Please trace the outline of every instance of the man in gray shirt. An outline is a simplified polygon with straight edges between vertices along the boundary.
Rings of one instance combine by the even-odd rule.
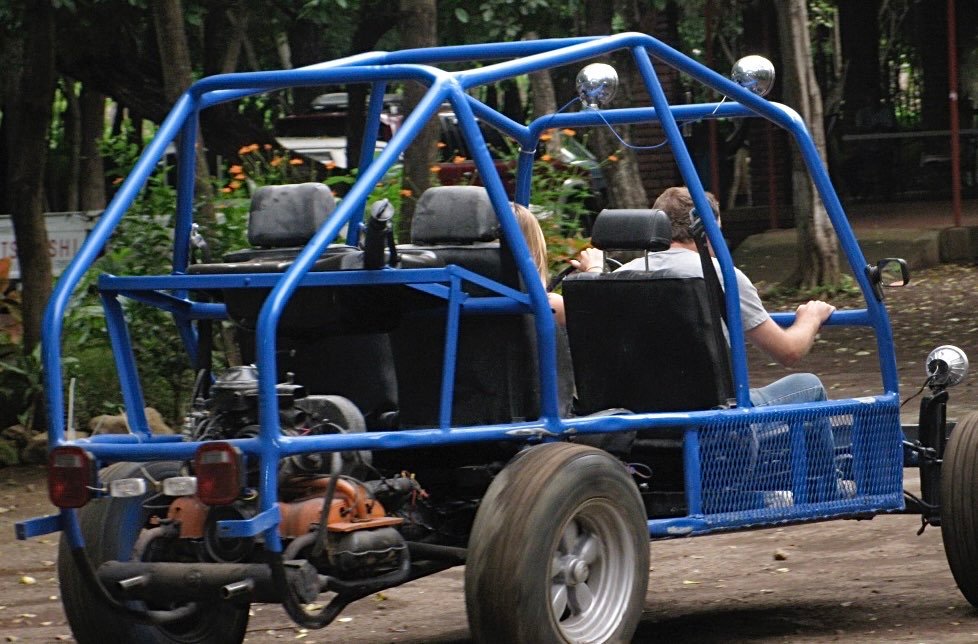
[[[756,287],[740,270],[735,269],[740,299],[741,320],[747,340],[784,366],[793,366],[811,350],[818,331],[836,308],[822,300],[812,300],[798,307],[794,323],[789,328],[782,328],[773,321],[761,302]],[[689,215],[694,206],[687,187],[672,187],[665,190],[656,200],[652,207],[666,211],[672,223],[672,241],[670,249],[648,254],[648,271],[665,278],[702,277],[702,265],[689,226]],[[766,386],[750,389],[750,398],[754,406],[822,401],[828,398],[819,377],[809,373],[795,373]],[[587,249],[571,264],[583,271],[603,270],[603,253],[596,249]],[[645,257],[624,264],[619,270],[646,270]],[[714,195],[706,193],[716,216],[719,222],[719,208]]]

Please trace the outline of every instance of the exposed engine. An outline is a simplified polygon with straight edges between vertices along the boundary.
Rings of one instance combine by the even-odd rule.
[[[206,389],[199,386],[193,409],[188,418],[186,430],[192,440],[199,441],[256,437],[259,432],[258,403],[258,370],[253,366],[240,366],[227,369]],[[290,380],[276,385],[279,409],[279,420],[282,433],[290,436],[360,432],[366,431],[362,414],[352,402],[340,396],[318,395],[307,395],[303,386]],[[363,475],[362,469],[370,464],[370,453],[365,451],[331,454],[312,454],[290,457],[279,466],[280,480],[299,475],[337,473],[349,475]]]
[[[387,464],[388,477],[373,467],[370,451],[307,454],[283,459],[279,466],[280,534],[285,544],[284,560],[307,559],[320,573],[342,580],[364,579],[396,570],[407,560],[407,542],[464,546],[478,502],[502,464],[473,465],[441,463],[439,468],[423,465],[441,493],[436,503],[409,472],[401,471],[401,463]],[[230,505],[208,506],[195,496],[178,497],[171,504],[159,536],[178,537],[168,543],[180,553],[170,558],[224,563],[246,563],[261,557],[260,539],[227,537],[219,534],[219,521],[249,519],[257,515],[257,477],[252,463],[241,496]],[[184,430],[195,442],[249,438],[259,435],[258,372],[254,366],[240,366],[223,371],[208,387],[199,381],[192,411]],[[309,394],[290,378],[276,386],[282,434],[294,436],[365,431],[365,421],[359,409],[345,397]],[[166,547],[158,539],[153,547]]]

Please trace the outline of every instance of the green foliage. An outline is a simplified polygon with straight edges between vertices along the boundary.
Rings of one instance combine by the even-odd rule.
[[[175,192],[167,180],[169,168],[162,164],[120,222],[106,249],[75,293],[64,325],[65,355],[75,358],[73,364],[66,368],[65,378],[77,377],[76,412],[82,425],[90,417],[108,411],[116,411],[123,405],[101,303],[94,287],[98,274],[137,275],[165,274],[171,270]],[[194,373],[170,315],[156,308],[121,299],[146,402],[172,420],[182,416]],[[215,224],[205,234],[213,248],[241,247],[245,244],[248,200],[228,198],[217,204]],[[137,149],[122,136],[107,139],[102,149],[111,167],[109,173],[120,181],[135,161]]]
[[[17,417],[19,424],[31,429],[38,429],[36,421],[43,412],[43,386],[41,364],[40,346],[37,346],[30,354],[26,355],[19,351],[0,363],[0,397],[19,410]],[[74,360],[67,358],[64,363],[69,366],[74,364]]]
[[[395,164],[376,185],[368,197],[364,207],[364,213],[368,212],[373,203],[382,199],[387,199],[394,208],[395,213],[392,224],[394,230],[399,230],[403,200],[414,196],[415,190],[403,185],[403,165]],[[332,174],[324,182],[336,193],[345,193],[357,180],[358,170],[354,169],[347,173]]]
[[[18,454],[15,446],[11,443],[5,440],[0,440],[0,467],[5,467],[19,464]]]
[[[521,2],[513,2],[509,0],[454,0],[439,3],[439,38],[442,42],[456,44],[460,42],[472,43],[519,39],[529,32],[535,32],[541,37],[566,36],[575,31],[574,26],[583,10],[583,2],[579,0],[560,2],[553,0],[525,0]]]

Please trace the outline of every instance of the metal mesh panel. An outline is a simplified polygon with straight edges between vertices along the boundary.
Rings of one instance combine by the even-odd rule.
[[[897,405],[868,400],[850,405],[796,409],[765,415],[762,422],[732,415],[700,428],[700,457],[702,511],[711,528],[728,527],[896,509],[903,506],[902,481],[902,436]]]

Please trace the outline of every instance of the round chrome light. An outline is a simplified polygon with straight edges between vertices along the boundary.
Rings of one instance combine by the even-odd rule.
[[[776,75],[774,66],[770,60],[758,55],[750,55],[737,60],[731,71],[731,78],[734,82],[760,96],[766,96],[773,87]]]
[[[589,107],[595,109],[603,107],[612,101],[618,87],[618,74],[613,66],[603,63],[594,63],[586,66],[579,72],[576,78],[576,87],[579,98]]]
[[[926,363],[927,375],[931,386],[941,386],[948,387],[956,385],[963,381],[968,372],[969,361],[965,353],[958,347],[951,345],[943,345],[934,349],[928,356]]]

